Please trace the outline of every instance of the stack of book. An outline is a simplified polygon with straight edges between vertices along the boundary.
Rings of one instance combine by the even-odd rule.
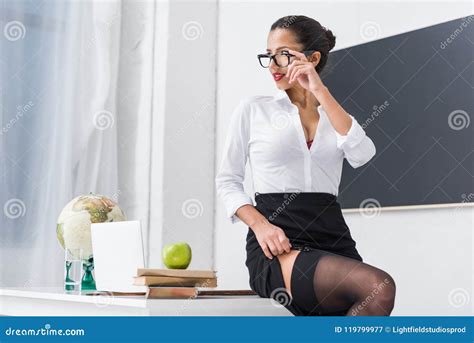
[[[217,288],[217,282],[216,271],[208,270],[164,269],[138,268],[137,275],[134,279],[134,285],[147,286],[146,298],[195,298],[201,293],[199,288]]]

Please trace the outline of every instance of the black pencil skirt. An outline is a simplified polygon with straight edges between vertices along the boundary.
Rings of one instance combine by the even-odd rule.
[[[344,219],[336,196],[328,193],[316,192],[282,193],[257,193],[255,195],[256,208],[261,213],[273,224],[281,228],[289,239],[293,249],[301,250],[296,259],[291,276],[292,299],[286,290],[278,257],[271,259],[266,257],[258,242],[254,233],[249,226],[246,241],[246,263],[249,273],[249,285],[259,296],[274,299],[283,305],[296,316],[345,315],[346,311],[329,313],[318,310],[318,303],[313,284],[314,273],[317,263],[324,254],[336,254],[362,261],[348,227]]]

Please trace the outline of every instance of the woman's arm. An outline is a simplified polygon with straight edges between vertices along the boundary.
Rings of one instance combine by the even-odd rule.
[[[346,112],[339,104],[326,87],[324,86],[313,93],[325,110],[330,121],[335,130],[337,142],[337,147],[344,151],[344,156],[352,167],[356,168],[361,166],[368,162],[376,153],[376,149],[374,143],[366,134],[364,130],[354,117]]]
[[[237,210],[237,216],[252,229],[255,234],[256,238],[264,253],[270,260],[275,256],[283,254],[285,252],[290,252],[291,246],[289,240],[284,232],[281,228],[270,223],[254,206],[248,205],[244,205]]]
[[[245,193],[243,183],[245,176],[245,168],[248,156],[249,126],[249,113],[250,109],[248,105],[245,101],[241,102],[234,111],[231,118],[229,129],[224,148],[222,160],[219,171],[215,179],[217,192],[224,202],[228,218],[234,223],[241,221],[251,228],[255,234],[258,242],[266,256],[271,259],[273,258],[272,254],[276,256],[289,251],[291,246],[287,237],[282,229],[270,223],[253,205],[252,199]]]
[[[233,112],[231,116],[227,135],[222,154],[223,154],[219,170],[216,176],[215,181],[217,193],[224,203],[229,220],[233,223],[239,222],[240,218],[236,214],[237,210],[244,205],[253,205],[252,200],[244,190],[243,184],[245,176],[245,168],[248,156],[249,126],[249,113],[250,109],[247,102],[242,100]]]
[[[329,120],[335,131],[337,142],[337,147],[344,151],[344,156],[352,167],[356,168],[361,166],[368,162],[376,153],[375,146],[370,138],[366,136],[365,132],[353,116],[347,113],[333,96],[328,89],[323,83],[315,69],[315,62],[310,62],[305,54],[292,50],[288,51],[300,59],[293,61],[289,67],[288,72],[291,83],[298,81],[302,87],[308,90],[315,96],[326,112]]]
[[[351,117],[342,107],[332,95],[326,86],[322,84],[322,85],[312,92],[324,109],[327,114],[329,120],[337,133],[342,136],[347,135],[351,127],[352,123]]]

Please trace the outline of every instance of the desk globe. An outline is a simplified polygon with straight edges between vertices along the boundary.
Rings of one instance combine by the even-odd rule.
[[[95,290],[96,288],[92,272],[94,268],[91,237],[91,223],[99,223],[125,221],[126,219],[125,215],[121,208],[112,200],[102,195],[90,193],[90,194],[78,196],[69,202],[60,213],[57,222],[56,230],[59,243],[63,249],[69,249],[73,251],[76,249],[82,249],[83,255],[83,267],[84,271],[81,283],[82,290]],[[67,266],[65,266],[66,270],[65,277],[68,278],[68,273]]]

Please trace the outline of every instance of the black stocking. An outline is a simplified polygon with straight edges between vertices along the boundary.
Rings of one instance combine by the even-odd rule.
[[[386,316],[390,315],[394,305],[395,289],[395,284],[393,279],[389,274],[382,270],[375,267],[354,259],[334,254],[328,254],[321,257],[316,267],[313,282],[314,289],[318,303],[316,310],[320,311],[324,314],[329,315],[339,313],[338,315],[359,316],[375,315]]]

